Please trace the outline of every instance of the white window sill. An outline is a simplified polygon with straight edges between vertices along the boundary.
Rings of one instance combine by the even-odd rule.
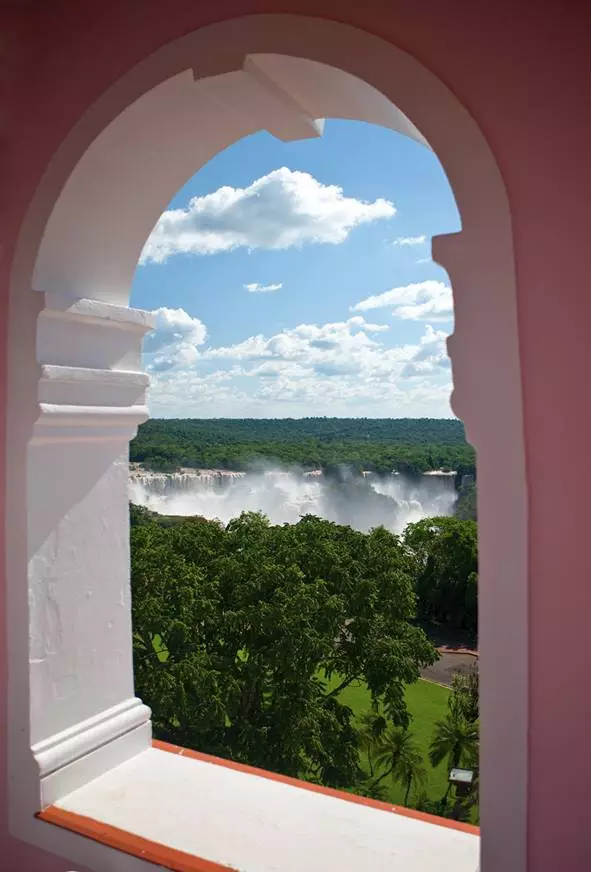
[[[405,814],[400,808],[360,802],[328,792],[318,792],[281,779],[260,776],[228,766],[152,747],[59,800],[48,812],[48,820],[170,869],[228,868],[242,872],[358,872],[362,870],[382,872],[477,872],[480,840],[476,832],[446,822],[446,826]],[[68,822],[68,814],[90,820],[90,832]],[[143,839],[158,850],[153,854],[137,850]],[[119,832],[114,841],[103,834]],[[135,837],[136,851],[130,845]],[[194,866],[186,861],[195,858]]]

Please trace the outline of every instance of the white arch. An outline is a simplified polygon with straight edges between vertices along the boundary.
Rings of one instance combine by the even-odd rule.
[[[324,117],[354,117],[398,130],[423,142],[423,137],[403,114],[377,90],[353,76],[325,64],[277,54],[252,54],[240,58],[240,67],[227,73],[195,79],[190,69],[169,78],[124,110],[91,144],[68,179],[47,224],[37,259],[34,281],[35,289],[90,297],[125,305],[141,248],[153,224],[177,189],[213,156],[242,137],[266,128],[280,139],[286,141],[321,136]]]
[[[69,571],[84,573],[92,538],[69,509],[94,493],[84,512],[104,511],[104,500],[116,500],[111,516],[125,528],[126,499],[121,450],[144,414],[139,341],[148,324],[141,315],[125,311],[133,271],[145,237],[174,192],[213,155],[242,136],[266,126],[283,139],[319,135],[318,118],[333,116],[365,119],[391,127],[432,145],[447,172],[462,218],[463,232],[434,239],[434,256],[449,271],[454,290],[456,329],[449,342],[454,378],[453,404],[479,454],[481,708],[482,712],[482,869],[525,870],[527,769],[527,525],[518,334],[510,211],[499,169],[480,129],[452,93],[420,63],[388,42],[344,25],[300,16],[257,15],[213,25],[181,38],[138,65],[92,106],[60,147],[45,175],[23,226],[12,284],[8,459],[9,541],[8,564],[12,686],[32,684],[32,729],[38,762],[64,725],[62,710],[49,731],[35,733],[35,699],[49,676],[24,673],[25,647],[17,634],[27,622],[26,561],[61,564],[42,550],[58,527],[76,559]],[[122,641],[123,677],[115,692],[111,684],[92,696],[101,711],[130,698],[130,652]],[[55,507],[46,489],[68,478],[67,468],[76,456],[87,471]],[[126,544],[113,533],[116,546],[102,572],[121,577],[127,557]],[[21,724],[29,706],[20,689],[12,695],[11,719]],[[77,721],[97,715],[81,692]],[[26,766],[31,754],[14,739],[13,758]],[[138,707],[130,706],[140,730],[145,718]],[[26,446],[33,434],[27,467]],[[32,505],[41,507],[31,522]]]

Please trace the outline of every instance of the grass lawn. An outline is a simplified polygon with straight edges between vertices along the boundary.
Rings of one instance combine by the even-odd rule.
[[[431,767],[427,756],[435,722],[445,716],[447,709],[447,702],[450,691],[446,688],[420,679],[416,684],[407,686],[406,695],[408,708],[412,718],[411,729],[419,746],[422,750],[428,775],[425,790],[430,799],[438,799],[444,794],[447,784],[447,770],[444,763],[435,769]],[[340,695],[341,701],[350,706],[356,715],[360,715],[371,708],[370,694],[365,685],[357,683],[346,688]],[[404,789],[388,780],[384,780],[384,784],[388,791],[388,800],[396,804],[401,804],[404,797]],[[411,791],[411,801],[414,796]]]

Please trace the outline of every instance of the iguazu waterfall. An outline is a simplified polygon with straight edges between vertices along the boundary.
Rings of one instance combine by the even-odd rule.
[[[433,472],[414,479],[400,474],[382,475],[368,473],[354,474],[344,469],[340,475],[325,475],[321,472],[295,472],[275,468],[263,471],[243,472],[185,469],[172,473],[151,472],[132,463],[130,471],[130,501],[162,514],[173,515],[197,515],[226,522],[244,511],[259,511],[267,515],[273,524],[296,523],[302,515],[312,514],[364,531],[381,525],[394,532],[401,532],[407,524],[428,517],[452,514],[457,495],[454,473]]]

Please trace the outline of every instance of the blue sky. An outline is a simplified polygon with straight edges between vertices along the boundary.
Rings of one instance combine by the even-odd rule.
[[[158,417],[299,417],[309,415],[371,416],[450,416],[451,376],[443,340],[453,327],[448,274],[430,260],[430,236],[458,230],[460,225],[453,195],[437,158],[425,147],[397,133],[364,123],[328,120],[323,138],[285,144],[262,132],[240,141],[210,161],[176,194],[146,243],[133,283],[132,305],[154,311],[157,328],[145,342],[144,363],[151,376],[150,409]]]

